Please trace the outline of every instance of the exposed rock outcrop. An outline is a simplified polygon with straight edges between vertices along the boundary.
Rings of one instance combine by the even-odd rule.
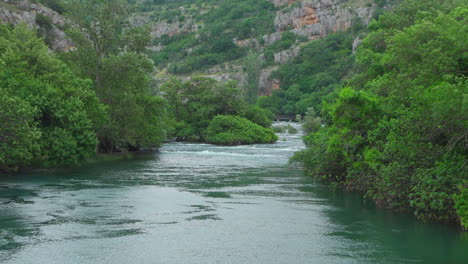
[[[322,37],[332,32],[345,31],[351,27],[353,19],[358,18],[365,24],[369,23],[373,15],[375,7],[361,4],[351,0],[303,0],[299,7],[294,8],[291,12],[286,13],[278,12],[274,22],[275,29],[279,32],[291,30],[297,34],[311,38]],[[355,6],[350,6],[353,2]]]
[[[276,90],[280,89],[280,81],[277,79],[271,77],[272,73],[279,69],[276,65],[275,67],[268,68],[261,71],[260,75],[259,80],[258,94],[261,96],[271,96],[273,91]]]
[[[152,25],[152,36],[156,38],[159,38],[165,35],[172,36],[176,34],[183,33],[195,32],[198,31],[201,26],[202,25],[192,23],[191,21],[186,21],[182,23],[180,22],[166,23],[168,22],[160,22]]]
[[[274,21],[275,33],[263,36],[264,44],[269,45],[281,39],[281,32],[287,31],[291,31],[299,35],[304,36],[311,40],[318,39],[326,36],[331,33],[348,30],[352,25],[353,21],[358,20],[365,24],[369,23],[374,13],[375,9],[372,1],[340,0],[299,0],[295,1],[287,0],[270,0],[276,6],[290,5],[296,1],[298,6],[290,10],[293,7],[286,8],[287,12],[279,11]],[[270,96],[275,89],[280,89],[280,81],[271,77],[272,73],[277,70],[277,66],[263,70],[261,73],[259,84],[259,95]],[[291,48],[274,54],[274,59],[275,63],[280,64],[286,63],[300,53],[300,46],[294,46]],[[356,38],[353,44],[353,53],[361,42],[361,38]]]
[[[362,39],[360,37],[356,37],[353,42],[352,47],[352,51],[354,54],[356,50],[362,42]]]
[[[316,11],[312,6],[308,6],[303,3],[301,7],[295,8],[289,13],[284,14],[280,12],[276,17],[274,23],[276,31],[286,31],[286,30],[302,28],[304,26],[318,23],[318,17]]]
[[[241,47],[248,47],[253,48],[260,52],[266,47],[280,40],[283,32],[290,31],[298,35],[306,37],[310,40],[320,39],[331,33],[348,30],[352,26],[355,21],[360,21],[364,24],[368,24],[373,16],[376,7],[373,0],[268,0],[277,7],[283,8],[277,14],[274,23],[275,32],[262,37],[262,41],[258,41],[257,39],[233,40],[235,44]],[[273,78],[272,75],[278,68],[280,64],[286,63],[298,55],[302,47],[297,43],[290,48],[274,54],[274,62],[276,66],[270,67],[261,71],[259,78],[258,91],[259,95],[268,96],[272,94],[274,90],[281,88],[280,80]],[[200,76],[209,77],[223,82],[231,80],[237,80],[242,87],[246,84],[246,74],[243,69],[240,62],[231,62],[216,66],[204,71]],[[193,24],[189,19],[182,24],[175,22],[170,24],[163,22],[155,24],[153,30],[153,37],[159,37],[165,35],[171,35],[183,32],[190,32],[197,31],[200,26]],[[361,40],[357,38],[353,44],[353,51],[357,48]],[[265,61],[265,55],[260,53],[260,59]],[[160,50],[163,46],[154,47],[155,50]],[[184,79],[188,80],[188,76],[180,77]]]
[[[281,32],[275,32],[273,33],[268,35],[264,35],[263,38],[265,45],[269,45],[281,39]]]
[[[40,27],[36,23],[36,16],[39,14],[43,15],[51,19],[52,24],[49,33],[53,38],[49,41],[50,49],[57,51],[67,51],[74,48],[72,41],[68,38],[62,29],[66,25],[66,20],[58,13],[46,7],[39,4],[34,4],[29,1],[21,0],[11,1],[13,0],[1,0],[0,5],[0,23],[4,23],[16,25],[22,23],[26,24],[29,28],[36,28]]]
[[[289,49],[274,54],[274,62],[280,64],[282,64],[299,55],[301,49],[300,46],[294,46]]]

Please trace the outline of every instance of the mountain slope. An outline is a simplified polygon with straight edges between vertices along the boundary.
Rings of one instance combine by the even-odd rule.
[[[139,11],[133,19],[134,23],[150,24],[152,28],[153,44],[152,48],[154,60],[159,72],[159,77],[163,80],[172,75],[177,75],[186,78],[191,75],[206,76],[219,80],[236,80],[243,86],[247,85],[248,77],[244,70],[244,59],[250,50],[256,53],[263,66],[258,78],[257,86],[260,94],[267,95],[271,94],[272,90],[281,87],[279,81],[270,77],[276,66],[287,62],[298,55],[304,43],[319,39],[333,33],[346,31],[354,27],[359,28],[368,24],[380,8],[384,7],[383,1],[365,0],[296,0],[236,0],[228,1],[206,0],[194,0],[176,1],[166,0],[148,1],[137,2]]]

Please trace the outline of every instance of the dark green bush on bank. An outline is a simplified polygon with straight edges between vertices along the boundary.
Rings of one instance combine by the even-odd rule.
[[[236,116],[231,116],[217,115],[210,123],[207,130],[206,138],[208,143],[223,145],[238,145],[260,143],[272,143],[278,140],[278,138],[271,129],[262,127],[244,118]]]
[[[89,80],[82,79],[71,73],[70,69],[50,52],[44,42],[36,36],[35,32],[28,29],[24,24],[13,29],[8,26],[0,25],[0,171],[14,171],[22,167],[33,164],[43,167],[53,167],[78,164],[94,155],[97,141],[95,132],[105,118],[106,109],[98,100]]]

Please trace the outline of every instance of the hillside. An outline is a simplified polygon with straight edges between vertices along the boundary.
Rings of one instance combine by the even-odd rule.
[[[26,24],[30,28],[38,29],[38,34],[42,37],[52,50],[56,51],[65,52],[74,48],[73,44],[69,38],[67,37],[65,32],[68,24],[65,18],[59,13],[64,11],[55,0],[30,1],[24,0],[0,0],[0,23],[10,24],[14,24],[14,25],[22,23]]]
[[[282,87],[279,79],[271,78],[270,74],[277,69],[277,65],[284,64],[299,54],[301,48],[305,43],[322,38],[332,33],[348,31],[351,27],[359,28],[368,24],[384,5],[385,1],[361,0],[333,0],[319,1],[265,0],[257,1],[249,0],[215,1],[184,0],[186,1],[140,1],[137,14],[133,17],[136,24],[151,24],[153,41],[152,51],[154,60],[159,72],[158,77],[164,79],[171,75],[188,76],[193,75],[210,77],[219,80],[237,80],[244,88],[249,82],[249,77],[245,72],[245,58],[250,52],[255,54],[261,69],[256,78],[258,90],[261,95],[271,95],[272,90]]]
[[[156,79],[161,84],[174,75],[186,80],[193,76],[206,76],[220,81],[235,80],[243,87],[254,86],[260,95],[271,95],[272,91],[281,87],[281,80],[270,76],[280,65],[286,63],[299,54],[302,47],[308,42],[322,38],[332,33],[348,31],[353,28],[361,28],[369,23],[371,19],[380,13],[386,2],[381,0],[259,0],[234,0],[230,1],[210,0],[185,0],[181,1],[165,0],[149,0],[137,1],[129,1],[133,6],[131,22],[135,25],[149,27],[151,33],[150,56],[154,61],[157,71]],[[65,34],[70,24],[63,15],[64,11],[63,1],[52,0],[29,1],[25,0],[2,0],[0,11],[0,22],[14,24],[25,23],[31,28],[36,28],[52,50],[65,52],[75,48],[72,41]],[[258,67],[254,76],[249,76],[244,69],[248,53]],[[356,45],[361,41],[357,37],[352,45]]]

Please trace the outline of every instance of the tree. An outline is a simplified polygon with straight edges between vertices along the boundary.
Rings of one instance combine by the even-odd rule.
[[[317,132],[320,128],[322,124],[322,118],[318,117],[313,107],[309,107],[306,112],[304,117],[302,126],[304,129],[305,133],[310,133]]]
[[[35,32],[30,30],[24,25],[20,25],[13,29],[6,26],[0,26],[0,120],[2,124],[0,131],[0,151],[1,167],[8,169],[14,169],[35,162],[42,166],[52,167],[77,164],[90,157],[95,153],[96,145],[96,132],[105,120],[105,108],[97,99],[96,95],[92,90],[90,81],[79,78],[71,73],[70,69],[53,55],[42,40],[36,37]]]
[[[192,78],[192,80],[185,82],[173,79],[163,85],[161,89],[171,108],[175,130],[174,135],[178,140],[197,141],[207,141],[206,137],[207,129],[212,119],[218,115],[241,116],[247,118],[252,122],[261,126],[268,127],[271,125],[272,116],[271,112],[254,105],[248,105],[245,101],[244,90],[239,87],[236,82],[221,83],[209,78]]]
[[[207,142],[214,144],[225,145],[236,145],[260,143],[272,143],[278,140],[278,138],[275,134],[272,129],[263,127],[254,123],[247,119],[238,116],[218,115],[211,120],[207,129],[206,138]]]
[[[39,145],[38,141],[41,135],[39,130],[34,125],[35,109],[28,103],[18,98],[6,93],[6,89],[0,88],[0,123],[2,124],[0,127],[0,170],[11,170],[23,165],[27,165],[37,154],[39,150]]]
[[[128,20],[131,10],[126,0],[105,1],[103,0],[68,0],[64,3],[67,10],[67,15],[75,24],[79,26],[79,31],[72,32],[70,35],[76,39],[80,49],[78,58],[90,59],[84,56],[92,55],[91,59],[94,61],[93,66],[93,73],[96,83],[98,96],[103,85],[101,78],[102,65],[105,57],[117,51],[119,47],[119,42],[122,36],[123,31],[128,25]],[[89,61],[84,61],[85,65]]]
[[[150,28],[146,26],[136,27],[129,22],[131,7],[126,0],[107,1],[97,0],[67,0],[66,5],[69,16],[78,27],[70,32],[77,45],[78,49],[63,56],[70,65],[79,64],[72,67],[82,75],[94,79],[96,92],[100,100],[108,106],[109,121],[98,131],[99,149],[106,152],[136,150],[142,147],[156,147],[161,144],[166,134],[164,126],[165,101],[150,94],[150,76],[153,71],[153,63],[146,57],[147,49],[150,39]]]
[[[467,86],[466,81],[467,66],[465,53],[468,10],[463,1],[452,0],[448,1],[432,0],[423,2],[415,0],[405,0],[395,10],[382,15],[370,25],[370,32],[356,53],[357,73],[347,82],[351,87],[342,89],[330,97],[332,101],[323,104],[322,113],[327,119],[327,126],[305,137],[308,149],[296,155],[294,161],[301,160],[309,173],[351,190],[360,191],[379,205],[399,210],[411,210],[416,217],[425,221],[456,222],[466,225],[466,152],[468,144],[466,101]]]
[[[262,66],[262,62],[259,57],[257,53],[250,50],[248,54],[244,60],[244,68],[246,72],[247,76],[246,93],[247,102],[251,104],[255,104],[257,99],[258,93],[258,88],[261,68]]]
[[[140,147],[158,147],[163,141],[166,134],[164,127],[166,111],[166,102],[162,98],[150,95],[149,90],[150,79],[149,75],[153,69],[152,63],[148,58],[143,55],[131,52],[108,56],[104,61],[102,68],[102,75],[103,85],[101,93],[102,97],[102,102],[110,106],[108,111],[110,120],[98,133],[100,141],[100,149],[106,152],[110,152],[114,150],[125,150],[129,149],[134,150]]]

